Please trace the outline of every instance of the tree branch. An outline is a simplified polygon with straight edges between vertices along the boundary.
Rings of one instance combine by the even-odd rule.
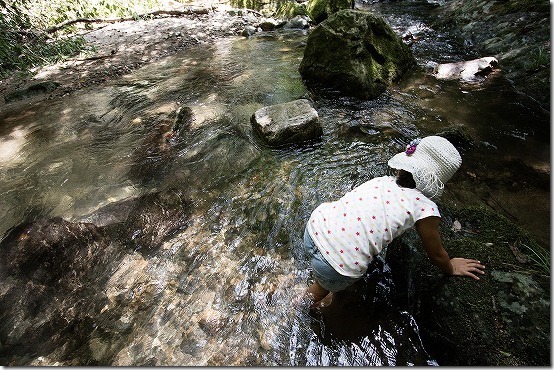
[[[208,14],[209,10],[204,8],[202,9],[188,9],[184,11],[176,10],[159,10],[138,15],[136,17],[114,18],[105,19],[99,18],[79,18],[63,22],[58,25],[49,28],[44,31],[49,34],[59,31],[59,30],[76,23],[115,23],[119,22],[135,20],[138,18],[145,18],[151,16],[165,15],[174,16],[178,16],[198,14]]]

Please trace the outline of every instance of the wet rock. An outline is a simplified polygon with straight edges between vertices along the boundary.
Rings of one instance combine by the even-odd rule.
[[[309,27],[309,18],[306,16],[300,15],[298,15],[293,18],[289,20],[285,26],[285,28],[294,29],[304,29]]]
[[[247,37],[248,37],[256,33],[257,32],[257,28],[249,25],[245,27],[241,34],[242,36]]]
[[[541,248],[519,227],[493,211],[471,207],[461,209],[442,207],[443,219],[442,235],[445,247],[451,257],[462,257],[479,259],[486,267],[486,274],[478,281],[464,277],[446,277],[428,261],[415,233],[407,233],[397,242],[388,246],[387,259],[394,273],[398,289],[413,313],[420,327],[424,345],[441,366],[512,366],[516,365],[543,366],[550,364],[550,307],[549,268],[536,263],[524,263],[514,255],[510,246],[519,245],[521,251],[532,257],[531,249],[541,254]],[[453,218],[463,226],[458,232],[452,230]]]
[[[261,22],[258,26],[261,30],[266,32],[275,30],[277,28],[275,23],[270,21],[263,21],[265,22]]]
[[[454,63],[447,63],[436,66],[433,73],[436,78],[442,80],[459,80],[465,82],[483,82],[493,71],[497,70],[498,64],[498,60],[493,57],[485,57],[473,60]]]
[[[168,116],[157,117],[148,121],[153,123],[149,133],[143,141],[141,145],[134,153],[135,163],[131,168],[130,175],[143,181],[149,181],[157,177],[173,157],[175,150],[175,146],[180,140],[183,134],[191,125],[193,118],[192,108],[187,107],[181,107],[174,113]]]
[[[15,91],[6,95],[4,98],[5,102],[8,103],[19,100],[26,99],[33,96],[46,94],[52,92],[60,86],[60,83],[51,81],[43,81],[38,83],[33,84],[26,88],[21,90]]]
[[[437,135],[445,138],[451,142],[458,150],[465,150],[469,148],[474,145],[475,141],[473,139],[467,131],[463,126],[454,126],[438,133]]]
[[[364,99],[372,99],[377,97],[385,91],[389,85],[398,80],[406,71],[415,66],[415,60],[410,50],[386,23],[383,19],[370,13],[352,10],[341,10],[333,15],[313,29],[309,36],[299,70],[306,83],[313,87],[320,87],[337,90],[344,94]]]
[[[300,99],[294,101],[261,108],[254,113],[251,118],[251,123],[255,132],[263,139],[265,143],[271,146],[279,146],[311,140],[319,138],[322,134],[322,128],[319,122],[318,114],[307,99]]]
[[[47,356],[55,353],[54,358],[65,358],[65,353],[74,351],[85,343],[87,337],[94,328],[95,317],[107,300],[101,288],[111,268],[112,261],[117,261],[119,252],[116,245],[110,243],[103,232],[92,224],[74,223],[58,218],[48,220],[42,220],[23,224],[11,230],[5,237],[0,246],[4,254],[0,264],[0,276],[3,286],[0,292],[0,362],[4,364],[20,365],[29,363],[32,358],[39,359],[43,356],[46,362],[50,363]],[[93,359],[82,358],[81,364],[94,363]]]

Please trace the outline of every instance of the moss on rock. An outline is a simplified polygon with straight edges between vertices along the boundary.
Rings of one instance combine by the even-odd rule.
[[[379,96],[393,81],[397,81],[406,71],[415,65],[415,60],[410,50],[386,23],[383,19],[373,14],[354,10],[341,10],[317,26],[310,34],[299,69],[302,76],[308,83],[316,83],[328,88],[338,90],[344,94],[365,99],[370,99]]]
[[[307,11],[309,16],[314,22],[319,23],[323,21],[333,14],[343,9],[347,9],[351,8],[352,0],[309,0],[307,7]]]
[[[292,19],[296,16],[308,16],[307,8],[305,4],[300,4],[295,1],[283,1],[278,7],[275,13],[275,17],[280,17],[288,19]]]
[[[429,262],[416,235],[410,232],[389,246],[387,258],[395,275],[395,282],[404,301],[411,309],[420,327],[423,340],[431,355],[436,358],[440,365],[489,366],[537,365],[542,366],[548,365],[550,360],[550,299],[549,278],[526,258],[524,244],[530,248],[541,248],[523,230],[504,217],[490,210],[480,207],[453,208],[442,207],[443,223],[441,232],[445,248],[451,257],[476,258],[486,265],[486,274],[478,281],[464,277],[446,277]],[[461,229],[452,227],[455,220],[461,225]]]

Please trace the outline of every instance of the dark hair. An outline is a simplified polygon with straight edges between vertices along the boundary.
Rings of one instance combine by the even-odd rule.
[[[397,184],[402,187],[409,188],[416,188],[416,184],[411,173],[407,171],[403,170],[398,170],[396,181]]]

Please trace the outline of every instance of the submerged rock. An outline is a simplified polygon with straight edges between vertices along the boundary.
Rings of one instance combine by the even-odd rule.
[[[344,94],[364,99],[372,99],[377,97],[386,90],[388,86],[399,79],[407,71],[417,64],[410,50],[383,19],[373,14],[354,10],[341,10],[320,24],[310,33],[299,69],[300,73],[308,84],[337,90]]]
[[[180,230],[186,228],[191,209],[190,201],[183,191],[176,189],[169,189],[147,194],[137,198],[127,199],[109,204],[82,218],[80,221],[93,222],[102,227],[103,231],[113,239],[130,246],[134,249],[147,254],[158,249],[164,240]]]
[[[102,282],[106,280],[112,262],[117,261],[119,253],[114,245],[110,244],[104,233],[94,225],[85,223],[73,223],[57,217],[23,224],[11,230],[1,242],[0,247],[4,253],[0,265],[0,277],[2,281],[0,292],[0,363],[7,365],[18,365],[27,364],[30,359],[48,355],[57,349],[61,358],[65,357],[65,353],[73,351],[80,347],[90,332],[94,330],[94,318],[105,303],[106,298],[101,289]]]
[[[322,134],[322,130],[317,112],[306,99],[301,99],[293,101],[261,108],[254,113],[251,118],[251,123],[255,132],[270,146],[279,146],[307,141],[319,138]]]
[[[3,271],[15,276],[23,275],[27,278],[44,284],[71,285],[72,281],[63,279],[68,270],[75,270],[76,274],[80,274],[85,266],[95,263],[95,259],[105,240],[105,236],[101,230],[92,223],[74,223],[58,218],[53,219],[24,223],[10,230],[2,241],[1,246],[3,257],[0,265]]]
[[[185,131],[189,129],[193,119],[193,113],[191,107],[182,107],[168,116],[156,117],[147,121],[152,122],[149,133],[146,136],[140,146],[134,153],[134,163],[130,170],[130,175],[134,178],[144,181],[154,180],[171,160],[175,153],[175,146],[181,139]]]
[[[495,71],[498,65],[498,60],[493,57],[486,57],[468,61],[440,64],[436,66],[433,72],[434,76],[438,79],[445,80],[456,80],[458,79],[464,82],[480,82],[484,80],[494,71]]]
[[[59,218],[47,219],[24,223],[10,230],[0,242],[3,257],[0,261],[0,278],[3,282],[0,291],[0,363],[8,365],[89,365],[106,364],[107,359],[118,347],[134,324],[125,317],[125,310],[136,311],[149,306],[156,289],[155,271],[146,273],[146,258],[151,256],[166,238],[185,228],[190,212],[189,202],[180,191],[170,189],[111,205],[87,217],[104,225],[98,226],[89,222],[72,222]],[[51,355],[56,361],[48,360]],[[103,313],[109,309],[109,315]]]
[[[429,262],[415,233],[408,233],[388,247],[387,256],[399,291],[412,311],[420,327],[425,346],[440,365],[451,366],[546,366],[550,364],[550,309],[549,266],[533,264],[520,256],[534,257],[532,250],[544,255],[539,246],[521,229],[499,214],[482,208],[451,209],[443,206],[443,225],[441,230],[445,247],[451,257],[478,258],[486,267],[486,274],[478,281],[465,277],[447,277]],[[452,227],[455,220],[457,227]]]
[[[18,90],[8,94],[4,97],[5,103],[10,103],[14,101],[26,99],[38,95],[43,95],[52,92],[58,88],[61,84],[57,82],[51,81],[43,81],[31,85],[24,89]]]

